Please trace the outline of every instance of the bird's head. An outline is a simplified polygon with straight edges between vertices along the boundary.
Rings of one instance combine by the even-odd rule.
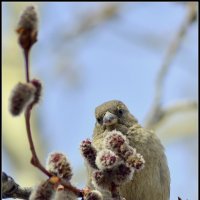
[[[125,104],[118,100],[113,100],[104,103],[97,107],[95,111],[96,123],[96,125],[104,127],[104,129],[112,130],[117,128],[117,126],[122,125],[128,127],[130,127],[134,122],[138,122],[137,121],[130,113],[128,109]]]

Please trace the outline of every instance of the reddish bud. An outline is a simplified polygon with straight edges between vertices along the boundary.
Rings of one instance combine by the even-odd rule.
[[[129,145],[128,144],[128,141],[124,135],[119,131],[114,130],[110,132],[109,132],[105,138],[104,141],[104,147],[112,150],[117,153],[120,153],[120,149],[122,145],[125,146]]]
[[[97,169],[97,167],[95,163],[96,156],[96,152],[97,153],[95,148],[93,146],[90,140],[89,139],[82,141],[82,142],[80,146],[80,149],[82,154],[86,160],[92,168]]]
[[[104,169],[108,169],[112,168],[118,164],[119,164],[119,158],[115,153],[110,150],[106,149],[103,150],[97,153],[96,161],[96,165],[97,165],[99,169],[104,170]]]
[[[131,155],[127,158],[126,162],[128,165],[129,166],[133,167],[134,169],[138,171],[139,170],[143,169],[145,162],[145,161],[142,155],[138,153],[135,155]]]
[[[48,171],[56,176],[66,179],[68,182],[71,179],[72,175],[72,170],[69,162],[64,154],[56,152],[50,154],[47,161],[47,165],[46,167]]]

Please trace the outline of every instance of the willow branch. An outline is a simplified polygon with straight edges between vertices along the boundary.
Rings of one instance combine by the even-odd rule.
[[[40,162],[36,153],[35,147],[33,142],[31,130],[30,121],[31,111],[33,104],[32,104],[30,105],[29,105],[25,113],[25,119],[27,134],[30,147],[30,148],[32,155],[31,163],[49,177],[53,176],[44,168]]]
[[[32,136],[30,120],[31,116],[31,112],[34,105],[38,103],[41,92],[42,85],[39,81],[34,79],[30,81],[29,62],[29,53],[33,44],[37,41],[37,15],[33,6],[29,6],[31,7],[27,7],[21,17],[16,31],[19,35],[19,43],[23,49],[25,61],[25,71],[26,81],[27,83],[31,82],[31,83],[35,88],[36,89],[32,102],[30,102],[26,108],[25,113],[25,120],[27,135],[31,152],[32,156],[31,160],[31,164],[42,171],[42,172],[50,178],[54,175],[48,171],[40,162],[36,152],[35,147]],[[76,197],[81,197],[83,196],[83,192],[70,184],[63,179],[59,179],[59,182],[66,188],[72,192],[78,196]]]
[[[30,81],[29,74],[29,50],[25,49],[24,49],[24,53],[25,63],[26,77],[26,81],[29,82]]]
[[[30,122],[31,112],[33,107],[38,101],[38,99],[40,95],[40,90],[41,88],[37,88],[37,94],[35,94],[35,98],[31,104],[26,108],[25,115],[25,119],[27,134],[28,139],[30,148],[32,154],[31,163],[33,165],[37,168],[41,170],[44,174],[48,176],[49,178],[53,176],[49,171],[47,171],[45,167],[40,162],[36,152],[34,143],[32,137],[31,127]],[[82,190],[78,189],[62,179],[61,178],[60,182],[65,188],[71,191],[79,197],[83,197]],[[25,63],[26,67],[26,74],[29,78],[29,63],[27,62]],[[37,81],[31,81],[34,82],[35,84],[39,84],[38,83]],[[28,83],[28,77],[27,81]],[[25,60],[27,60],[26,58]],[[38,86],[40,87],[40,85]]]

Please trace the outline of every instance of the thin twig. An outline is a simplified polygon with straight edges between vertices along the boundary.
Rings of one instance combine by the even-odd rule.
[[[27,16],[31,17],[31,18],[35,17],[35,19],[34,23],[38,22],[37,21],[36,18],[36,14],[35,12],[31,13],[31,11],[34,11],[32,7],[28,7],[26,11],[26,12],[30,12],[25,14],[21,17],[22,22],[21,23],[26,25],[25,28],[20,26],[17,30],[19,34],[19,41],[23,50],[24,55],[25,69],[26,82],[28,83],[30,82],[29,61],[29,54],[32,46],[37,40],[37,31],[33,29],[34,27],[27,29],[26,28],[27,24],[30,26],[29,22],[30,23],[30,20],[27,21]],[[36,153],[35,148],[32,137],[31,129],[30,124],[31,111],[33,107],[38,101],[39,96],[40,94],[41,86],[40,84],[38,89],[38,87],[36,87],[36,91],[34,99],[27,107],[25,111],[25,119],[27,134],[31,152],[32,154],[31,164],[38,168],[49,177],[53,176],[51,175],[40,162]]]
[[[32,155],[31,164],[38,168],[49,177],[53,176],[45,169],[45,168],[40,162],[36,153],[35,148],[32,137],[31,129],[30,124],[31,111],[34,105],[37,103],[38,99],[34,99],[34,101],[26,108],[25,115],[25,119],[27,134],[30,147],[30,148]],[[29,54],[31,46],[27,48],[24,48],[25,67],[26,80],[28,84],[29,81],[30,82],[29,65]]]
[[[156,104],[160,104],[161,103],[161,99],[163,95],[163,87],[166,75],[169,70],[170,64],[171,64],[179,49],[181,45],[181,43],[188,30],[190,26],[193,22],[194,17],[196,14],[195,10],[190,9],[189,8],[185,18],[178,31],[174,39],[169,46],[168,51],[167,49],[166,55],[163,62],[161,66],[161,68],[158,74],[156,82],[156,92],[154,101]]]
[[[80,22],[76,24],[76,26],[71,30],[63,34],[63,36],[62,40],[66,40],[69,42],[73,40],[71,39],[75,39],[93,30],[97,27],[103,24],[108,22],[113,19],[115,19],[118,14],[120,11],[121,7],[123,4],[122,2],[118,3],[110,3],[104,4],[94,12],[87,13],[89,12],[83,13],[79,16],[75,16],[75,18],[80,18]]]
[[[27,108],[25,112],[25,118],[27,134],[30,147],[30,149],[32,154],[31,163],[33,165],[39,169],[50,178],[50,177],[54,176],[51,173],[46,170],[46,169],[40,162],[37,155],[34,144],[32,137],[31,128],[30,123],[31,111],[37,100],[35,99]],[[67,182],[62,179],[60,179],[60,183],[67,189],[71,191],[79,197],[83,197],[83,191],[73,186]],[[27,71],[26,77],[30,77],[29,74],[29,69],[28,71],[29,65],[25,65],[28,67],[26,73]],[[28,82],[28,79],[27,80]]]
[[[29,82],[30,82],[29,73],[29,49],[24,49],[24,53],[25,63],[26,77],[26,81]]]
[[[196,19],[196,15],[197,15],[195,7],[197,5],[193,2],[188,2],[187,5],[187,13],[183,22],[178,30],[175,37],[170,44],[162,64],[159,73],[158,71],[157,79],[155,85],[155,94],[151,111],[147,114],[147,118],[145,123],[145,127],[150,128],[159,120],[162,115],[162,100],[164,89],[164,84],[166,76],[169,70],[169,68],[180,47],[184,37],[186,34],[190,26]]]
[[[32,164],[36,167],[38,168],[45,174],[49,177],[53,176],[50,174],[52,173],[50,173],[44,168],[40,162],[36,153],[32,137],[30,123],[31,110],[33,105],[31,105],[33,104],[29,105],[25,113],[25,117],[26,127],[28,139],[30,147],[30,148],[32,155],[31,164]]]
[[[191,9],[191,6],[196,6],[192,4],[194,3],[189,2],[187,8],[188,9],[187,12],[186,16],[177,33],[174,39],[169,46],[168,51],[167,49],[166,55],[163,62],[161,66],[161,68],[158,74],[156,84],[156,88],[155,101],[158,105],[159,104],[161,103],[161,99],[163,95],[163,87],[166,75],[169,70],[170,64],[172,63],[173,59],[176,55],[180,47],[184,37],[189,29],[190,26],[194,21],[196,15],[196,11],[195,9]]]
[[[34,105],[37,103],[38,99],[37,98],[39,97],[36,97],[33,101],[27,108],[25,112],[25,119],[27,134],[30,147],[31,153],[32,153],[31,164],[38,168],[39,169],[50,178],[50,177],[54,176],[49,172],[47,171],[45,167],[41,164],[37,155],[34,144],[32,137],[31,128],[30,123],[31,111]],[[80,190],[68,183],[62,179],[60,181],[63,186],[76,194],[78,197],[82,197],[83,195],[82,190]],[[28,81],[30,76],[29,75],[29,63],[27,62],[28,60],[26,59],[26,64],[25,62],[26,67],[26,71],[27,83]],[[27,53],[28,53],[28,51],[24,51]],[[26,54],[25,55],[26,57]]]
[[[33,44],[37,41],[37,30],[35,26],[36,26],[37,20],[37,16],[34,10],[34,6],[33,8],[32,6],[27,8],[21,18],[21,20],[17,29],[17,33],[19,34],[19,42],[22,48],[24,53],[26,82],[28,83],[30,82],[29,61],[29,53]],[[25,114],[25,120],[27,135],[31,152],[32,153],[31,164],[38,168],[39,169],[46,175],[50,178],[54,175],[48,171],[40,162],[36,152],[34,143],[32,137],[31,127],[30,122],[31,113],[33,106],[37,103],[38,103],[41,91],[41,83],[37,80],[33,79],[35,80],[31,80],[31,82],[36,89],[33,101],[26,107]],[[4,197],[6,198],[7,196],[15,198],[15,197],[20,198],[21,198],[21,193],[15,191],[23,191],[23,188],[20,188],[19,185],[15,184],[14,180],[10,177],[9,181],[10,179],[12,184],[8,184],[12,187],[7,187],[6,183],[4,185],[5,193]],[[73,186],[68,182],[61,178],[61,180],[59,177],[59,183],[72,192],[78,197],[83,197],[83,191]],[[6,173],[3,177],[6,182]],[[30,27],[27,30],[27,26],[32,26]],[[25,198],[26,199],[29,197]]]

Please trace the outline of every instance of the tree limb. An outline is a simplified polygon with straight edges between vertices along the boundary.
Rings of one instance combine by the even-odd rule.
[[[184,37],[186,34],[191,24],[196,20],[197,16],[196,3],[194,2],[189,2],[186,4],[187,8],[187,12],[185,18],[178,31],[175,37],[172,41],[169,46],[162,64],[159,73],[158,71],[157,79],[155,85],[155,94],[153,102],[152,108],[148,114],[147,115],[145,122],[145,127],[150,128],[156,123],[158,122],[163,114],[162,107],[162,100],[164,88],[164,84],[166,76],[169,70],[169,68],[180,47]]]
[[[166,120],[170,118],[171,116],[180,112],[190,111],[195,110],[197,110],[198,105],[196,101],[192,100],[188,101],[179,101],[162,109],[160,112],[159,122],[158,120],[156,124],[155,122],[153,126],[150,127],[153,129],[156,127],[160,126],[162,124],[166,123]]]

